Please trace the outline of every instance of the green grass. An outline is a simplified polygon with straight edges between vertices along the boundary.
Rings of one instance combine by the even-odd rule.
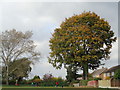
[[[45,88],[43,89],[48,88],[55,89],[53,88],[58,89],[69,89],[67,88],[71,89],[69,88],[74,89],[83,89],[84,88],[84,89],[97,90],[108,90],[110,89],[103,88],[99,88],[87,87],[62,87],[64,88],[60,87],[52,87],[54,86],[49,87],[45,86],[47,87],[39,86],[40,87],[34,86],[22,86],[8,85],[4,85],[2,86],[3,90],[5,89],[3,88],[9,88],[7,89],[14,88],[18,88],[16,89],[20,88],[18,89],[22,88],[21,89],[22,90],[23,87],[24,89],[27,88],[32,88],[32,89],[36,88],[34,89],[39,88]],[[112,90],[114,90],[113,88]]]
[[[44,90],[42,89],[47,90],[51,90],[49,89],[54,90],[111,90],[111,89],[105,88],[99,88],[85,87],[80,87],[82,88],[74,87],[62,87],[64,88],[60,87],[52,87],[54,86],[49,87],[45,87],[41,86],[42,87],[38,86],[40,87],[32,86],[24,86],[20,85],[22,86],[8,85],[10,86],[6,85],[3,85],[2,88],[2,90]],[[118,90],[116,89],[112,89],[113,90]]]

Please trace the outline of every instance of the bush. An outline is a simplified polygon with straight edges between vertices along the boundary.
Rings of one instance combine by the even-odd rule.
[[[21,80],[23,81],[18,81],[18,84],[22,84],[23,85],[27,84],[27,81],[25,80]]]
[[[34,79],[33,82],[38,83],[42,80],[40,79]]]
[[[6,84],[6,81],[4,80],[2,80],[2,84]]]
[[[73,80],[72,83],[79,83],[79,80]]]
[[[114,77],[114,78],[120,80],[120,69],[119,69],[115,72]]]
[[[81,80],[80,82],[80,86],[87,86],[88,81],[92,81],[90,80]]]
[[[103,80],[100,78],[94,78],[94,80]]]
[[[53,75],[51,74],[45,74],[43,77],[43,79],[39,79],[41,78],[37,76],[34,76],[34,78],[30,80],[27,81],[27,84],[32,85],[45,86],[56,86],[56,82],[60,83],[57,85],[60,86],[68,86],[68,85],[67,81],[63,79],[60,77],[53,77]],[[35,84],[32,84],[33,83]]]
[[[106,80],[110,80],[110,77],[108,76],[104,79]]]
[[[26,80],[22,80],[17,82],[19,83],[17,84],[20,84],[24,85],[28,84]],[[11,79],[13,80],[9,80],[9,84],[11,85],[15,85],[16,81],[15,79]],[[6,84],[6,81],[4,80],[2,80],[2,84]]]
[[[9,83],[11,85],[15,85],[16,81],[17,80],[10,80]]]
[[[43,86],[56,86],[56,82],[60,83],[59,84],[58,86],[68,86],[67,82],[66,81],[62,81],[54,80],[56,81],[52,80],[44,80],[40,81],[40,84],[38,85]]]

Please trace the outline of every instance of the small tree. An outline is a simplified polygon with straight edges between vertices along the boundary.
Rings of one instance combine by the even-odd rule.
[[[33,79],[33,80],[36,79],[40,79],[40,77],[36,75],[35,75]]]
[[[11,79],[9,80],[16,80],[20,81],[23,80],[23,77],[28,77],[28,73],[29,74],[31,70],[30,63],[31,65],[31,61],[30,61],[26,58],[21,58],[23,59],[16,60],[12,62],[10,62],[9,67],[9,72],[10,70],[9,76]],[[2,71],[2,75],[3,81],[5,79],[6,75],[6,69],[3,65]]]
[[[52,79],[53,77],[53,75],[51,74],[46,74],[44,75],[43,76],[43,80],[47,81],[48,80]]]
[[[35,75],[37,76],[34,76],[33,80],[32,78],[32,82],[36,83],[37,86],[39,84],[41,80],[39,76]]]
[[[120,69],[119,69],[115,72],[114,77],[114,78],[120,80]]]
[[[72,65],[68,65],[70,66],[66,67],[67,71],[67,75],[66,78],[69,83],[71,83],[71,82],[76,80],[78,77],[78,73],[77,75],[78,68],[74,65],[70,64]]]

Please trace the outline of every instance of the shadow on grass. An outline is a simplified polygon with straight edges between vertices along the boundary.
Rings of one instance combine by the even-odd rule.
[[[31,87],[33,88],[29,87],[25,87],[27,88],[22,87],[16,88],[17,87],[13,88],[2,88],[2,90],[112,90],[108,88],[71,88],[67,87],[69,88],[66,87],[62,88],[58,87],[54,88],[56,87],[33,87],[35,88]],[[114,90],[118,90],[116,89],[111,89]]]

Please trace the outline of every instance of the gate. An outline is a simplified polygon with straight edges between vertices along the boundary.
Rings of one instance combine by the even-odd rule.
[[[120,80],[116,80],[112,79],[111,82],[111,87],[120,87]]]

